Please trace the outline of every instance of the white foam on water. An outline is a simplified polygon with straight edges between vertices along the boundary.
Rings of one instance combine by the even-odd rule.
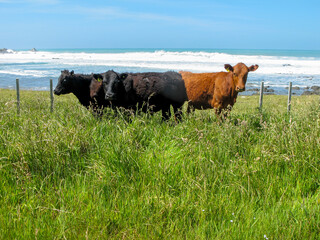
[[[253,55],[236,55],[223,53],[202,51],[196,52],[188,51],[180,52],[159,50],[152,52],[134,52],[112,53],[95,53],[75,52],[77,53],[38,51],[39,52],[25,51],[12,51],[12,54],[0,54],[0,76],[5,75],[33,77],[37,78],[48,77],[58,77],[60,74],[60,70],[67,69],[71,70],[75,68],[83,73],[91,73],[98,69],[106,71],[112,68],[120,68],[124,71],[130,71],[133,69],[139,69],[139,71],[149,71],[153,70],[164,71],[171,70],[178,71],[182,70],[196,72],[212,72],[225,71],[224,64],[229,64],[234,65],[239,62],[243,62],[248,66],[258,64],[259,68],[256,71],[249,74],[248,81],[253,86],[258,86],[262,79],[266,84],[276,87],[282,87],[287,86],[288,82],[292,81],[294,86],[298,86],[303,87],[315,85],[320,85],[320,58],[310,57],[297,57],[275,56]]]
[[[0,70],[0,74],[14,75],[17,76],[29,76],[41,78],[39,77],[46,77],[51,74],[50,73],[49,71],[31,70],[14,69],[10,70]],[[52,72],[51,73],[52,75]]]
[[[168,70],[185,70],[201,72],[209,72],[224,71],[224,64],[228,63],[234,65],[239,62],[243,62],[248,66],[255,64],[260,66],[256,74],[315,74],[320,75],[320,59],[312,58],[283,57],[273,56],[262,56],[234,55],[222,53],[196,52],[170,52],[166,51],[144,52],[112,53],[69,53],[41,52],[21,51],[14,54],[6,54],[0,55],[0,63],[29,63],[44,62],[55,65],[78,66],[113,66],[126,67],[153,68]]]

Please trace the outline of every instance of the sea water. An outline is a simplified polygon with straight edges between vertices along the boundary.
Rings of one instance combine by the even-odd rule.
[[[15,79],[20,78],[20,86],[22,89],[43,90],[49,90],[49,79],[53,79],[55,86],[62,70],[66,69],[75,71],[75,73],[101,73],[106,71],[112,69],[118,72],[147,72],[151,71],[162,72],[170,70],[177,71],[182,70],[196,72],[214,72],[225,71],[224,66],[227,63],[233,65],[242,62],[249,66],[258,64],[259,68],[254,72],[250,72],[248,76],[246,94],[252,94],[249,89],[259,88],[261,81],[264,81],[265,86],[274,89],[276,94],[287,94],[286,88],[291,81],[294,87],[299,87],[300,89],[294,91],[295,94],[300,94],[308,87],[320,85],[320,51],[280,50],[261,50],[213,49],[54,49],[38,51],[18,50],[9,51],[9,53],[0,53],[0,88],[6,88],[13,89],[15,86]]]

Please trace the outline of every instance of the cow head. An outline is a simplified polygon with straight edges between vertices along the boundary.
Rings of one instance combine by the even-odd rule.
[[[119,100],[119,95],[124,92],[124,84],[123,82],[125,78],[126,80],[127,74],[123,73],[124,74],[119,74],[113,71],[114,70],[109,70],[111,71],[106,72],[103,78],[103,86],[105,94],[105,99],[111,101],[115,100]]]
[[[99,74],[91,74],[92,77],[90,85],[90,97],[93,98],[98,97],[99,93],[103,91],[103,75]]]
[[[230,64],[225,64],[225,68],[228,72],[232,72],[233,74],[233,79],[235,87],[235,91],[237,92],[241,92],[245,91],[245,85],[247,80],[248,72],[253,71],[255,71],[260,66],[256,65],[253,65],[249,67],[242,63],[238,63],[238,64],[232,67]]]
[[[71,92],[72,92],[72,80],[74,76],[74,71],[69,72],[68,70],[65,70],[61,71],[61,74],[58,80],[58,82],[56,87],[54,90],[54,94],[59,95],[63,94],[67,94]]]

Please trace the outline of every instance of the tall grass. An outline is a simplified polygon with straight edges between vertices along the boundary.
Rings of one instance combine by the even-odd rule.
[[[263,110],[258,110],[258,97],[239,97],[230,117],[224,122],[218,121],[212,111],[198,111],[184,118],[180,124],[176,124],[172,118],[169,122],[162,122],[160,113],[153,116],[143,114],[126,119],[126,115],[118,114],[108,111],[102,119],[96,118],[78,103],[72,95],[56,97],[54,113],[50,113],[49,92],[21,91],[21,114],[17,115],[14,91],[0,89],[0,238],[9,239],[165,239],[317,239],[320,232],[320,164],[320,113],[319,98],[314,96],[293,97],[291,115],[286,114],[286,96],[265,96]]]

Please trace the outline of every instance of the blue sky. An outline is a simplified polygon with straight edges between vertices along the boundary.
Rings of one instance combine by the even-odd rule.
[[[246,49],[285,49],[320,50],[320,1],[316,0],[307,1],[295,0],[290,1],[274,0],[263,1],[239,0],[220,1],[198,0],[115,0],[111,1],[93,0],[0,0],[0,48],[23,49],[35,48],[39,49],[58,48],[213,48]]]

